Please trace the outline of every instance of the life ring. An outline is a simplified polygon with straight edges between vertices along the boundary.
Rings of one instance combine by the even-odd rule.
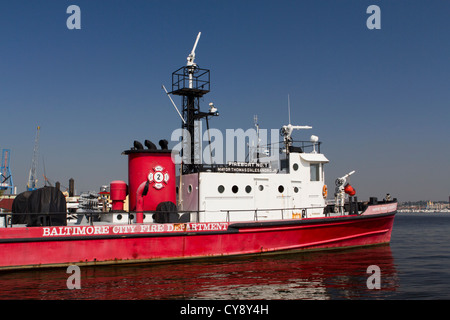
[[[327,196],[327,185],[324,185],[322,190],[322,194],[325,199]]]

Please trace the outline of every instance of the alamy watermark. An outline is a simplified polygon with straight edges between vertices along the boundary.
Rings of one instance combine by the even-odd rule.
[[[379,266],[375,265],[371,265],[367,268],[366,273],[370,275],[366,282],[367,288],[371,290],[376,289],[381,289],[381,270]]]
[[[81,10],[79,6],[75,5],[70,5],[69,7],[68,5],[66,12],[68,14],[72,14],[67,18],[66,22],[66,25],[69,30],[77,29],[81,29]]]
[[[69,30],[75,30],[73,29],[81,30],[81,8],[77,5],[71,5],[67,7],[66,13],[71,15],[66,19],[66,25]],[[375,5],[371,5],[367,8],[366,13],[371,15],[366,19],[366,25],[369,30],[377,29],[381,29],[381,10],[379,6]]]
[[[71,290],[74,289],[81,289],[81,276],[80,267],[76,265],[71,265],[67,268],[66,273],[71,274],[68,278],[66,282],[67,288]]]
[[[171,137],[171,141],[177,143],[172,150],[172,154],[175,164],[179,164],[182,162],[185,164],[206,164],[211,165],[235,161],[242,162],[246,161],[253,162],[265,162],[278,161],[280,152],[280,137],[278,129],[257,129],[251,128],[244,131],[243,129],[226,129],[224,134],[218,129],[213,128],[202,132],[202,125],[200,121],[195,121],[194,138],[187,129],[180,128],[173,131]],[[195,148],[191,149],[191,142],[194,142]],[[194,152],[193,156],[190,155]]]
[[[367,18],[366,25],[369,30],[377,29],[381,29],[381,10],[379,6],[375,5],[371,5],[367,8],[366,13],[368,14],[372,14]]]

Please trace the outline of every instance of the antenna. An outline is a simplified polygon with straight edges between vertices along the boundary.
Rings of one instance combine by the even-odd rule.
[[[280,130],[280,135],[284,137],[285,144],[286,146],[286,152],[292,144],[292,139],[291,137],[293,130],[299,130],[312,129],[312,127],[310,126],[303,126],[293,125],[291,124],[290,107],[290,96],[288,93],[288,108],[289,124],[287,125],[282,126]]]
[[[170,95],[166,89],[164,85],[162,85],[162,87],[166,93],[173,105],[175,109],[179,115],[184,124],[186,124],[186,122],[179,111],[175,104]]]
[[[199,40],[201,35],[201,32],[199,32],[196,39],[195,43],[191,52],[187,58],[187,66],[196,66],[195,62],[194,64],[195,55],[195,51]]]
[[[282,127],[280,130],[280,135],[286,137],[284,138],[289,140],[293,131],[293,130],[297,130],[312,129],[312,127],[310,126],[299,126],[295,125],[295,126],[291,124],[290,109],[290,97],[288,93],[288,108],[289,120],[289,124],[287,125],[282,126]]]
[[[189,88],[193,89],[193,75],[195,71],[197,66],[194,62],[195,58],[195,50],[196,48],[201,35],[201,32],[199,32],[196,39],[195,43],[191,52],[187,58],[187,63],[189,78]]]
[[[257,148],[259,148],[259,144],[260,140],[259,135],[259,129],[258,116],[256,115],[254,115],[254,124],[256,128],[257,140]]]
[[[288,108],[289,120],[289,124],[291,124],[290,109],[290,97],[288,93]]]
[[[38,126],[36,135],[34,148],[32,162],[29,174],[29,177],[27,185],[27,191],[32,191],[37,189],[37,180],[38,182],[36,171],[37,170],[38,158],[39,138],[40,126]]]
[[[259,164],[260,152],[260,141],[261,143],[259,125],[258,120],[258,116],[256,115],[254,115],[254,124],[256,128],[256,138],[257,138],[255,150],[257,150],[253,153],[251,150],[249,145],[249,156],[250,154],[252,155],[252,159],[249,161],[252,161],[255,154],[256,154],[256,160]],[[254,142],[252,139],[252,150],[253,148]]]

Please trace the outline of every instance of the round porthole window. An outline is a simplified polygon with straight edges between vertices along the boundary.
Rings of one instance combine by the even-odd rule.
[[[297,193],[298,193],[299,190],[298,187],[294,187],[294,192]]]
[[[293,166],[293,170],[296,171],[300,168],[299,167],[297,163],[294,163]]]
[[[258,188],[261,192],[262,191],[264,190],[264,186],[263,185],[259,185]]]
[[[218,188],[218,192],[221,193],[223,193],[225,189],[223,185],[220,185]]]
[[[237,193],[239,189],[238,186],[234,185],[232,188],[232,192],[235,193]]]
[[[245,189],[246,192],[249,193],[253,190],[252,189],[250,185],[247,185]]]
[[[281,194],[282,193],[284,192],[284,188],[281,184],[278,188],[278,190]]]

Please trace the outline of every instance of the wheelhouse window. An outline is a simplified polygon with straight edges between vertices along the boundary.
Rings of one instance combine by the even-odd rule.
[[[310,163],[310,181],[320,181],[320,168],[321,164],[319,163]]]

